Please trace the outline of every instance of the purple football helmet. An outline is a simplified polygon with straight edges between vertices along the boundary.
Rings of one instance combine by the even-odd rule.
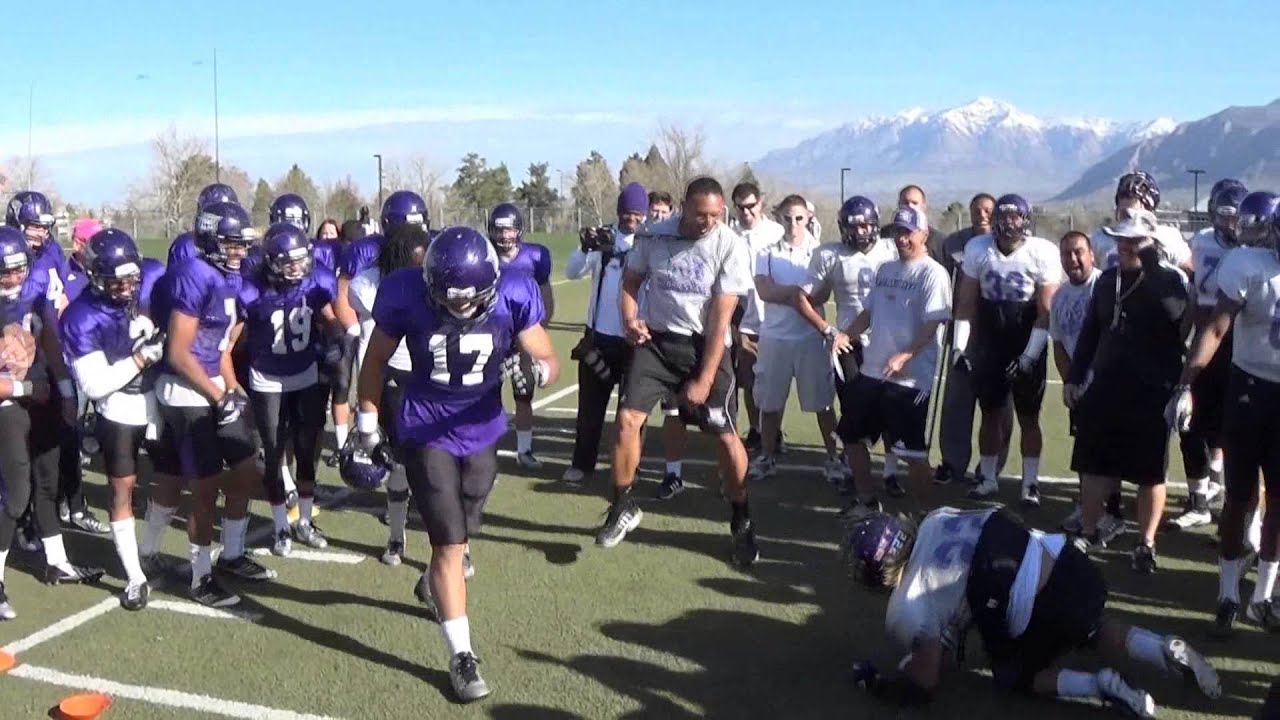
[[[265,233],[262,244],[266,271],[273,282],[282,285],[293,285],[299,283],[312,271],[312,244],[303,229],[289,221],[282,221],[271,225]]]
[[[489,238],[500,254],[505,255],[515,250],[523,238],[523,232],[524,222],[522,213],[517,206],[511,203],[502,203],[495,207],[489,215],[487,228]]]
[[[378,490],[385,482],[391,471],[393,460],[385,444],[381,445],[370,454],[361,449],[353,432],[339,452],[338,465],[340,477],[351,488],[364,491]]]
[[[1209,210],[1212,214],[1212,206],[1213,198],[1221,191],[1229,187],[1236,187],[1245,188],[1246,186],[1243,182],[1235,178],[1223,178],[1214,183],[1208,194],[1210,205]]]
[[[1161,196],[1159,188],[1153,176],[1144,171],[1135,171],[1124,175],[1119,179],[1115,195],[1115,201],[1117,205],[1124,198],[1135,198],[1140,202],[1144,209],[1154,212],[1159,206]]]
[[[0,298],[11,300],[19,297],[30,268],[29,247],[25,236],[20,230],[7,226],[0,226]]]
[[[878,210],[874,202],[864,196],[856,195],[845,200],[841,207],[837,218],[843,244],[864,252],[879,239],[880,225]]]
[[[1218,238],[1225,243],[1233,245],[1237,243],[1236,227],[1240,206],[1249,191],[1242,185],[1228,185],[1220,190],[1211,197],[1208,204],[1210,220]]]
[[[892,588],[898,584],[901,569],[905,568],[910,557],[917,535],[917,526],[907,516],[876,512],[861,517],[850,526],[844,541],[842,554],[846,568],[855,580],[871,587]]]
[[[478,322],[484,318],[495,301],[499,270],[499,263],[495,248],[483,235],[471,228],[457,226],[443,229],[430,243],[423,260],[423,273],[431,302],[446,312],[447,316],[459,320]]]
[[[227,272],[238,272],[243,261],[256,238],[256,231],[252,228],[249,215],[240,205],[230,202],[217,202],[203,209],[197,217],[194,230],[196,246],[208,261]]]
[[[299,227],[305,234],[310,232],[312,219],[307,204],[301,196],[293,193],[286,193],[276,198],[270,205],[268,214],[269,222],[273,225],[278,223],[287,222]]]
[[[1008,194],[1001,196],[996,202],[992,223],[996,239],[1011,242],[1017,242],[1027,235],[1030,229],[1032,211],[1030,205],[1022,196],[1015,194]]]
[[[220,183],[214,183],[206,186],[201,190],[198,196],[196,206],[198,211],[206,207],[215,203],[230,203],[239,204],[240,202],[233,188],[226,184]]]
[[[54,232],[55,217],[52,204],[44,194],[36,191],[22,191],[14,195],[7,204],[5,220],[5,224],[23,232],[31,249],[35,251],[41,250],[48,237]]]
[[[141,284],[142,272],[142,257],[133,239],[126,233],[118,229],[108,228],[95,233],[89,240],[85,248],[86,270],[92,291],[111,302],[121,305],[130,305],[137,300]]]
[[[1262,191],[1254,191],[1244,197],[1238,208],[1237,215],[1236,232],[1239,244],[1247,246],[1266,247],[1275,247],[1276,229],[1275,216],[1280,204],[1280,197],[1274,193]]]
[[[416,192],[402,190],[391,193],[383,203],[380,220],[384,237],[389,237],[396,227],[406,224],[418,224],[429,228],[430,224],[429,210],[424,200]]]

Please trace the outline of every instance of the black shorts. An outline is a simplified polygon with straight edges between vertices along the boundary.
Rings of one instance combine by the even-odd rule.
[[[456,545],[465,543],[480,527],[483,508],[494,485],[497,473],[497,453],[496,444],[461,459],[441,449],[420,447],[406,448],[404,461],[408,482],[425,525],[432,546]]]
[[[388,366],[384,374],[384,384],[378,418],[380,428],[397,455],[400,451],[398,439],[397,426],[403,400],[404,389],[410,381],[411,373]]]
[[[1077,404],[1075,415],[1076,435],[1070,468],[1077,473],[1123,479],[1141,486],[1164,483],[1167,470],[1170,429],[1164,418],[1164,409],[1171,396],[1172,388],[1136,382],[1131,378],[1113,378],[1103,375],[1094,378]]]
[[[235,465],[256,455],[252,428],[244,415],[228,425],[218,426],[213,407],[175,407],[161,404],[160,408],[163,421],[163,427],[158,445],[159,452],[152,457],[157,471],[163,474],[181,476],[185,474],[181,454],[184,443],[189,447],[191,455],[191,468],[197,478],[210,477],[219,473],[226,467]]]
[[[1097,565],[1068,542],[1058,556],[1045,585],[1036,595],[1030,620],[1023,634],[1006,646],[995,644],[990,656],[994,681],[1002,688],[1031,692],[1034,675],[1052,666],[1068,653],[1092,643],[1102,623],[1107,594],[1105,581]]]
[[[139,452],[145,443],[146,425],[129,425],[115,422],[99,415],[95,424],[96,437],[101,447],[101,452],[107,476],[117,478],[133,476],[137,475],[137,461]]]
[[[1262,379],[1233,366],[1231,370],[1226,399],[1224,433],[1224,464],[1226,491],[1230,498],[1237,499],[1251,506],[1257,502],[1259,470],[1263,476],[1269,504],[1280,497],[1280,384]]]
[[[893,450],[906,459],[927,459],[929,449],[926,434],[930,392],[859,374],[847,387],[846,396],[841,400],[842,414],[836,432],[846,444],[857,442],[874,443],[883,436],[893,440]]]
[[[1008,371],[1010,364],[1017,361],[1023,349],[1019,347],[1015,352],[980,355],[974,359],[972,382],[977,403],[984,413],[997,411],[1004,407],[1012,393],[1015,413],[1020,416],[1038,416],[1042,406],[1047,384],[1047,353],[1043,353],[1028,374],[1017,373],[1010,377]]]
[[[647,414],[664,399],[680,394],[685,384],[692,379],[701,367],[704,345],[703,336],[684,336],[672,333],[655,333],[650,341],[637,347],[632,356],[619,406]],[[736,385],[727,347],[717,367],[714,380],[704,406],[690,409],[697,420],[696,424],[709,434],[735,433],[736,404],[734,400]]]
[[[1232,354],[1230,333],[1217,352],[1192,385],[1193,411],[1189,433],[1206,441],[1209,447],[1221,447],[1224,440],[1225,407],[1228,394],[1228,385],[1232,376]]]

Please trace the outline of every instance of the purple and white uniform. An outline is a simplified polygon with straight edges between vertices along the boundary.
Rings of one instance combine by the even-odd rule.
[[[245,276],[237,296],[238,317],[244,322],[250,366],[250,387],[253,391],[278,393],[290,392],[314,385],[317,381],[316,354],[312,337],[317,314],[336,297],[336,276],[327,268],[317,265],[300,283],[281,289],[259,272]]]
[[[347,246],[341,258],[341,273],[349,278],[353,278],[361,272],[375,265],[385,238],[379,234],[374,234],[353,242]]]
[[[183,261],[169,269],[162,281],[157,284],[152,295],[153,317],[162,319],[166,330],[172,312],[179,312],[199,320],[192,352],[207,375],[221,386],[220,361],[229,344],[230,334],[237,318],[237,294],[241,283],[239,274],[231,273],[225,274],[201,257]],[[162,404],[175,407],[208,407],[208,400],[177,375],[166,358],[160,362],[161,375],[157,382],[157,397]]]
[[[544,245],[533,243],[521,242],[515,256],[509,259],[499,256],[499,264],[503,275],[514,274],[524,274],[531,278],[538,287],[549,284],[552,267],[552,258],[550,250]]]

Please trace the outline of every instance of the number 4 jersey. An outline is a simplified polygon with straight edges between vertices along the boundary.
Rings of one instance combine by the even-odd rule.
[[[312,341],[313,333],[324,331],[316,326],[321,310],[332,302],[336,295],[336,275],[326,267],[315,263],[310,273],[293,286],[279,287],[262,272],[255,272],[244,278],[237,296],[238,315],[244,323],[250,364],[250,386],[253,391],[278,393],[295,391],[315,384],[317,380],[316,355]]]
[[[518,334],[543,321],[544,311],[537,285],[525,274],[504,274],[499,279],[496,301],[486,316],[477,321],[462,322],[430,303],[422,270],[413,267],[396,271],[381,281],[372,313],[377,328],[393,339],[403,339],[410,353],[413,370],[409,386],[405,390],[398,426],[399,440],[410,446],[439,448],[461,458],[495,444],[506,432],[507,422],[501,400],[502,362],[513,350]]]

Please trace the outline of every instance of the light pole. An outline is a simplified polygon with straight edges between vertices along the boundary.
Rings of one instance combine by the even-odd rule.
[[[216,46],[213,51],[213,90],[215,130],[215,182],[220,182],[220,142],[219,119],[219,104],[217,51]]]
[[[1188,169],[1186,172],[1193,175],[1193,204],[1192,211],[1198,211],[1198,179],[1200,175],[1205,173],[1205,171],[1201,169]]]
[[[846,198],[845,191],[845,177],[846,173],[851,172],[851,168],[846,167],[842,167],[840,173],[840,197],[842,205]]]
[[[28,124],[27,168],[28,170],[28,176],[26,181],[26,185],[29,189],[33,180],[32,176],[34,169],[32,162],[32,152],[34,92],[34,80],[29,85]]]
[[[383,158],[381,154],[374,153],[373,156],[377,160],[378,176],[378,207],[381,208],[383,203]]]

